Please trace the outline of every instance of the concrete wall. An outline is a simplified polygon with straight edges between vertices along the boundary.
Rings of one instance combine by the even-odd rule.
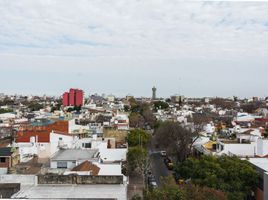
[[[7,174],[8,170],[8,168],[0,168],[0,175]]]
[[[123,176],[96,176],[80,175],[60,175],[49,174],[45,175],[38,175],[38,184],[123,184]]]
[[[264,183],[263,187],[264,193],[264,200],[268,200],[268,172],[265,172],[264,175],[263,180],[264,178]]]
[[[76,165],[76,163],[77,162],[73,161],[51,161],[50,164],[50,168],[55,169],[57,169],[57,162],[67,162],[67,169],[71,169],[75,167]],[[73,162],[74,162],[75,162],[74,164]]]
[[[20,184],[18,183],[13,183],[1,184],[0,182],[0,198],[11,198],[11,196],[19,191],[20,191]]]
[[[64,145],[69,148],[72,148],[73,146],[73,144],[74,140],[72,136],[70,135],[57,134],[57,131],[53,132],[51,132],[50,135],[50,154],[51,156],[56,153],[59,149],[59,144]],[[59,138],[63,139],[60,142]]]
[[[252,144],[226,144],[225,143],[223,152],[219,152],[222,153],[224,153],[228,155],[229,155],[229,153],[239,156],[243,157],[248,156],[254,156],[254,154],[256,150],[256,144],[254,143],[250,143]]]
[[[34,175],[23,175],[11,174],[7,174],[5,175],[0,175],[0,183],[21,183],[23,185],[35,185],[36,183],[36,176]]]
[[[268,140],[266,139],[258,139],[257,142],[257,155],[263,156],[268,154]]]

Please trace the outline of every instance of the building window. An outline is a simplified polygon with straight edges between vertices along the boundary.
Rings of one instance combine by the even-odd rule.
[[[85,148],[91,148],[91,143],[85,143]]]
[[[82,143],[82,148],[91,148],[91,143]]]
[[[0,158],[0,163],[5,163],[6,162],[6,158],[5,157],[1,157],[3,158]]]
[[[60,161],[58,162],[57,163],[57,168],[62,168],[66,169],[67,167],[67,162]]]
[[[62,140],[62,137],[59,137],[59,140]]]

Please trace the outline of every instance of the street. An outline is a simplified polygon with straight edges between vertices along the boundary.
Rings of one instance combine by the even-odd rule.
[[[161,187],[161,177],[165,177],[171,175],[172,175],[172,171],[168,170],[163,160],[163,158],[159,152],[153,152],[150,156],[151,168],[153,176],[154,175],[158,186]]]
[[[160,150],[161,149],[157,148],[156,142],[154,137],[152,137],[149,149],[150,161],[151,170],[153,175],[154,175],[158,186],[161,187],[161,177],[166,177],[172,175],[172,171],[168,170],[168,169],[164,162],[164,157],[161,155]]]

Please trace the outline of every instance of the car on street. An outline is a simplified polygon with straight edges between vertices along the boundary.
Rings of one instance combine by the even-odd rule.
[[[148,183],[149,187],[153,188],[157,188],[157,185],[156,180],[154,176],[150,176],[149,178],[148,176]]]
[[[161,156],[166,157],[164,156],[168,156],[167,155],[166,151],[160,151]]]
[[[165,165],[166,165],[169,170],[173,170],[174,165],[170,158],[169,157],[165,157],[164,160]]]

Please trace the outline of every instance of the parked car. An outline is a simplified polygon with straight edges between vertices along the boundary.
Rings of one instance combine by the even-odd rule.
[[[164,160],[164,162],[169,170],[173,170],[174,165],[170,158],[168,157],[167,156]]]
[[[167,157],[166,151],[160,151],[161,156],[165,157],[166,155]]]
[[[154,176],[150,176],[149,178],[148,176],[148,183],[149,187],[154,188],[158,187],[157,186],[157,184]]]

